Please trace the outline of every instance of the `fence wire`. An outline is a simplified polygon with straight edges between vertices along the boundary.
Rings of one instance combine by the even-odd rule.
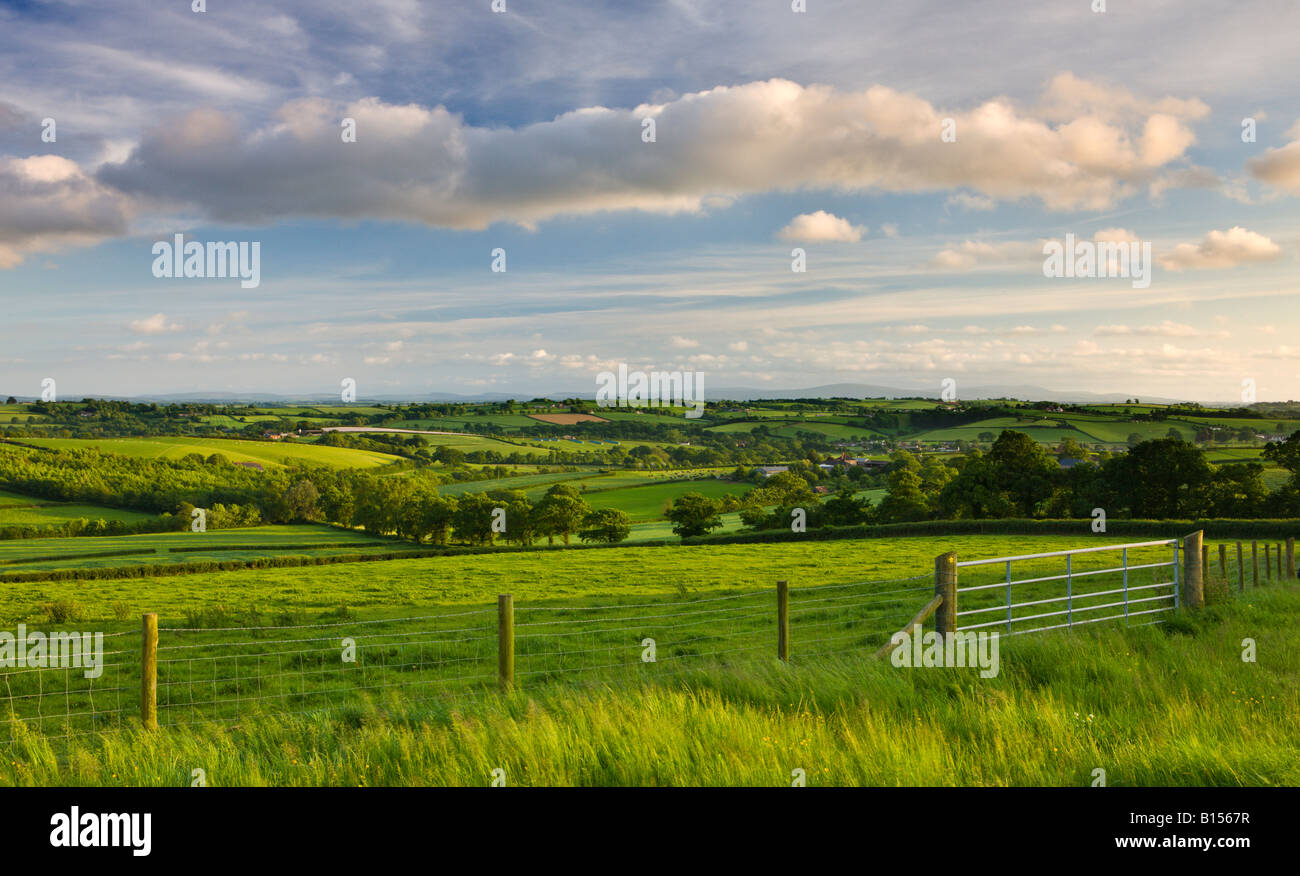
[[[363,708],[477,696],[498,686],[498,607],[469,606],[413,616],[362,620],[340,617],[326,622],[203,626],[204,614],[190,615],[184,625],[160,626],[157,653],[157,711],[160,726],[212,723],[226,725],[269,714],[296,714],[355,706]],[[514,684],[527,690],[551,684],[583,685],[629,679],[665,680],[680,672],[777,658],[778,631],[777,590],[770,588],[688,598],[642,596],[598,604],[574,605],[558,601],[514,605]],[[961,563],[958,627],[1018,633],[1103,620],[1122,610],[1131,624],[1158,621],[1176,598],[1177,567],[1171,563],[1171,544],[1129,546],[1119,567],[1100,553],[1075,553],[1062,570],[1064,553]],[[79,668],[6,664],[0,668],[5,709],[0,744],[12,744],[34,732],[46,739],[66,739],[140,722],[141,648],[138,628],[105,633],[99,672],[92,675]],[[908,621],[934,590],[930,574],[910,577],[790,588],[788,606],[788,655],[791,662],[845,654],[870,655]]]
[[[182,625],[159,625],[156,667],[158,725],[235,724],[261,715],[296,714],[354,706],[361,708],[434,700],[454,701],[497,689],[499,646],[497,606],[474,606],[407,617],[266,625],[201,626],[201,614]],[[777,658],[777,592],[766,588],[683,599],[646,597],[577,606],[560,602],[514,605],[514,684],[522,688],[670,678],[679,671]],[[106,633],[100,673],[92,679],[75,668],[14,668],[0,672],[7,709],[0,743],[11,744],[32,731],[48,739],[67,738],[140,722],[141,646],[137,629]],[[857,651],[867,656],[910,616],[918,599],[933,590],[927,575],[910,578],[791,588],[789,600],[789,654],[791,661]]]

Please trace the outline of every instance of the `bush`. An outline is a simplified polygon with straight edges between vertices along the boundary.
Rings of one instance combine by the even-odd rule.
[[[56,601],[44,604],[42,608],[51,623],[64,623],[80,621],[85,615],[84,608],[74,600],[56,600]]]

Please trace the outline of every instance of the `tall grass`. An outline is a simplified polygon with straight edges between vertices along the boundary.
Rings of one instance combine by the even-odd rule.
[[[168,729],[152,734],[125,728],[57,743],[21,729],[0,766],[0,783],[24,785],[182,785],[200,767],[213,785],[487,785],[498,767],[511,785],[786,785],[800,768],[811,785],[1089,785],[1100,767],[1111,785],[1300,785],[1296,724],[1300,714],[1300,590],[1272,587],[1248,591],[1194,615],[1181,614],[1163,626],[1087,628],[1003,639],[1000,676],[987,680],[970,669],[901,669],[869,659],[833,657],[791,666],[764,658],[739,666],[691,670],[664,682],[634,680],[589,687],[551,685],[448,702],[415,702],[387,696],[343,709],[292,716],[256,715],[234,725]],[[1242,661],[1243,639],[1255,640],[1257,662]]]

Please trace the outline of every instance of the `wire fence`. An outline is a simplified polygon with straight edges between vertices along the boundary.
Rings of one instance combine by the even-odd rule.
[[[158,725],[234,724],[259,716],[436,700],[452,702],[498,688],[501,678],[502,631],[497,607],[470,606],[406,617],[293,624],[229,626],[159,625],[156,652],[156,712]],[[584,606],[552,602],[515,606],[512,619],[513,684],[524,688],[673,678],[679,671],[777,658],[781,615],[775,591],[765,588],[685,599],[644,597]],[[140,632],[127,630],[106,634],[101,675],[89,679],[73,668],[25,669],[1,672],[7,709],[1,742],[11,743],[32,730],[54,740],[126,725],[138,726],[143,716]],[[790,659],[796,661],[853,651],[868,655],[907,618],[918,600],[933,589],[927,576],[792,588],[785,609]]]
[[[1031,633],[1098,622],[1159,623],[1179,605],[1180,586],[1189,583],[1198,602],[1211,559],[1197,532],[1183,544],[1169,540],[957,562],[953,553],[940,556],[934,575],[789,588],[738,590],[686,598],[642,596],[585,604],[553,600],[515,606],[507,596],[496,606],[465,606],[411,616],[362,620],[334,613],[319,622],[204,626],[213,615],[193,614],[181,625],[157,625],[156,615],[145,615],[145,630],[104,631],[91,666],[50,659],[83,636],[44,631],[0,636],[0,694],[4,699],[0,745],[31,738],[64,739],[124,726],[233,724],[267,714],[298,714],[353,706],[369,708],[476,697],[502,684],[536,690],[546,685],[602,684],[629,679],[662,681],[697,669],[781,658],[794,662],[842,654],[871,655],[904,626],[937,610],[944,630]],[[1295,580],[1294,540],[1286,540],[1285,576]],[[1245,554],[1238,544],[1236,579],[1245,588]],[[1229,577],[1226,547],[1220,547],[1219,578]],[[1278,574],[1283,573],[1282,546],[1277,546]],[[42,653],[31,650],[32,641],[45,642]]]
[[[119,726],[137,715],[140,692],[140,656],[138,631],[104,632],[92,635],[102,636],[98,649],[83,648],[88,636],[57,631],[29,630],[20,624],[20,634],[0,644],[0,655],[6,668],[0,674],[4,713],[0,729],[0,744],[10,744],[34,732],[46,740],[65,739]]]

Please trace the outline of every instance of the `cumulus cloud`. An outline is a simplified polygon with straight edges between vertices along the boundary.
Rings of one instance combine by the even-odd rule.
[[[1255,178],[1284,190],[1292,194],[1300,195],[1300,121],[1287,132],[1292,141],[1281,147],[1269,149],[1262,155],[1249,161],[1247,165],[1249,171]]]
[[[304,98],[284,105],[273,123],[248,131],[232,116],[213,110],[197,110],[146,135],[127,161],[102,167],[99,179],[137,196],[194,205],[220,221],[265,221],[293,215],[410,221],[451,228],[481,229],[501,220],[529,227],[554,216],[611,210],[700,211],[710,198],[793,190],[920,192],[958,189],[996,200],[1036,199],[1051,210],[1108,208],[1152,181],[1163,166],[1179,160],[1194,138],[1188,124],[1207,112],[1199,100],[1143,100],[1125,91],[1058,77],[1047,90],[1046,111],[995,98],[964,111],[943,110],[920,97],[876,84],[859,92],[777,79],[716,88],[630,109],[587,107],[519,128],[475,127],[444,108],[389,104],[372,97],[341,106],[322,98]],[[341,143],[339,119],[356,119],[357,142]],[[641,142],[642,118],[656,119],[657,142]],[[957,142],[942,142],[943,119],[955,119]]]
[[[822,210],[812,213],[798,215],[777,234],[779,238],[788,242],[805,243],[836,242],[858,242],[869,230],[864,226],[854,226],[847,220]]]
[[[131,210],[129,199],[94,180],[74,162],[57,155],[42,155],[25,158],[0,157],[0,269],[11,268],[21,263],[29,253],[54,251],[67,246],[91,245],[106,237],[125,233]]]
[[[1234,267],[1243,264],[1269,261],[1281,257],[1281,248],[1268,237],[1235,225],[1227,231],[1212,230],[1197,244],[1186,243],[1180,244],[1159,260],[1161,267],[1173,271],[1189,269],[1213,269]]]

